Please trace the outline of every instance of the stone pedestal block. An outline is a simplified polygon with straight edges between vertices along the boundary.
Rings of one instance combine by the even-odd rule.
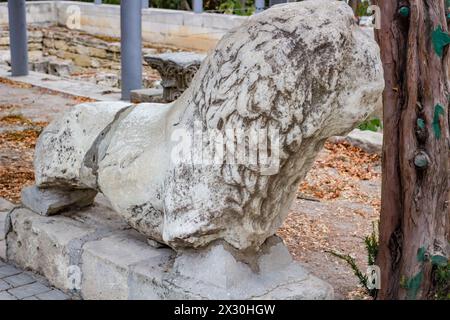
[[[242,256],[227,244],[217,242],[202,250],[190,250],[177,253],[168,247],[156,248],[148,245],[146,238],[129,228],[109,207],[105,199],[99,196],[93,206],[83,210],[69,211],[60,216],[44,217],[24,208],[16,209],[10,214],[12,227],[7,237],[9,259],[20,266],[42,274],[56,287],[67,292],[78,294],[85,299],[329,299],[333,297],[333,290],[331,286],[313,276],[301,266],[293,261],[284,244],[277,238],[273,237],[268,239],[259,253]]]
[[[71,207],[82,208],[91,205],[97,193],[97,191],[89,189],[85,189],[65,191],[66,190],[51,188],[39,188],[36,186],[31,186],[23,189],[21,195],[21,199],[24,206],[41,215],[48,216],[56,214]]]
[[[14,205],[8,201],[2,198],[0,198],[0,259],[6,260],[6,236],[9,230],[10,225],[9,214],[14,207]]]

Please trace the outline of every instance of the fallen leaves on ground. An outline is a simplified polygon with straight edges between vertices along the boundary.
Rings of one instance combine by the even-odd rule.
[[[32,164],[32,159],[37,139],[40,133],[47,123],[41,122],[34,122],[27,118],[19,114],[10,114],[0,118],[0,125],[17,125],[22,126],[23,130],[17,130],[5,131],[0,133],[0,197],[4,197],[8,200],[16,203],[20,201],[20,193],[22,188],[33,183],[34,179],[34,172]]]
[[[8,111],[12,109],[16,109],[20,108],[20,105],[14,104],[0,104],[0,111]]]
[[[296,248],[296,250],[292,250],[291,253],[295,259],[299,259],[304,258],[303,254],[310,250],[319,251],[323,251],[329,248],[328,236],[329,232],[329,228],[323,223],[311,218],[306,215],[290,214],[285,221],[282,227],[276,233],[281,236],[288,247]],[[311,239],[315,239],[312,242]]]
[[[34,172],[32,166],[12,167],[6,167],[0,166],[0,196],[14,203],[18,203],[20,200],[20,193],[23,187],[33,184],[34,178]]]
[[[327,142],[324,148],[330,151],[329,155],[324,162],[320,161],[316,164],[320,167],[326,167],[335,168],[341,175],[348,176],[362,180],[368,180],[379,177],[379,173],[374,171],[374,166],[379,165],[381,159],[380,155],[367,153],[357,147],[353,146],[346,142],[336,143]]]
[[[39,133],[35,130],[26,130],[22,131],[9,131],[0,134],[0,150],[1,154],[0,163],[0,197],[3,197],[10,201],[17,203],[20,199],[20,193],[22,188],[33,183],[34,179],[34,172],[32,163],[33,151]]]
[[[97,100],[91,98],[79,96],[75,96],[73,95],[67,94],[52,90],[44,88],[39,88],[39,90],[41,93],[42,94],[52,95],[56,95],[64,97],[74,102],[74,104],[78,104],[90,102],[96,102]]]
[[[277,233],[283,240],[296,260],[306,263],[317,277],[325,278],[335,286],[335,290],[345,299],[371,299],[358,285],[358,281],[347,264],[326,252],[331,251],[348,253],[355,257],[362,271],[366,269],[367,256],[362,239],[371,232],[372,222],[379,220],[380,200],[379,188],[380,180],[380,156],[373,154],[369,154],[346,143],[326,143],[304,181],[299,185],[299,199],[282,226]],[[373,185],[372,189],[361,188],[363,184]]]
[[[336,144],[328,142],[325,145],[326,155],[317,159],[304,181],[300,182],[299,192],[306,195],[325,200],[331,200],[340,198],[356,200],[363,203],[367,203],[373,200],[368,197],[366,193],[360,190],[358,184],[362,180],[371,180],[379,178],[381,174],[373,169],[380,164],[380,157],[375,154],[369,154],[345,142]]]
[[[38,137],[40,132],[36,130],[30,129],[31,130],[15,131],[8,131],[0,134],[0,145],[2,148],[6,146],[10,149],[34,149]]]
[[[14,88],[23,88],[27,89],[28,88],[32,88],[32,85],[30,84],[25,83],[11,80],[7,78],[4,78],[0,77],[0,84],[4,84]]]

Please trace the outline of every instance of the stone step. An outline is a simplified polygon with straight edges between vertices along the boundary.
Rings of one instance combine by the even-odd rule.
[[[133,90],[131,91],[130,100],[133,103],[163,103],[163,89],[151,88],[145,88],[147,89],[143,89]]]
[[[6,260],[6,236],[9,230],[9,217],[8,215],[10,211],[14,208],[14,204],[13,204],[5,199],[4,198],[0,198],[0,259]]]
[[[120,100],[120,89],[109,87],[87,82],[64,78],[48,74],[30,71],[28,76],[11,77],[10,68],[2,65],[0,65],[0,77],[9,79],[13,81],[32,85],[38,87],[74,96],[84,97],[95,100],[102,101],[115,101]]]
[[[382,151],[383,140],[383,136],[382,132],[374,132],[367,130],[354,129],[346,136],[339,136],[331,137],[330,140],[331,142],[336,143],[347,142],[352,145],[359,148],[364,151],[368,153],[373,153],[381,155]]]
[[[24,208],[16,208],[10,213],[11,229],[7,236],[7,249],[8,259],[19,266],[41,274],[54,286],[63,291],[85,299],[251,299],[255,298],[270,299],[329,299],[333,297],[333,289],[326,283],[314,277],[299,265],[293,261],[285,246],[278,240],[271,241],[255,260],[259,271],[254,271],[245,263],[237,260],[228,248],[219,244],[203,250],[191,250],[178,255],[171,249],[167,247],[150,246],[144,237],[128,227],[110,207],[104,197],[100,195],[92,207],[79,210],[66,212],[58,216],[44,217]]]
[[[0,300],[66,300],[71,298],[59,290],[56,289],[49,286],[46,280],[30,272],[25,271],[10,264],[5,262],[6,258],[6,237],[10,230],[10,213],[15,210],[16,206],[10,202],[3,198],[0,198]]]

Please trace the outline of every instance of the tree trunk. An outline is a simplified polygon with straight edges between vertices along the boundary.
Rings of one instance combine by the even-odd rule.
[[[378,294],[379,299],[428,299],[433,298],[435,287],[433,280],[436,262],[439,258],[448,257],[449,250],[448,243],[450,230],[448,202],[449,196],[448,176],[449,164],[448,96],[449,92],[447,69],[448,64],[447,49],[444,49],[442,57],[437,53],[432,40],[432,34],[441,25],[443,32],[447,32],[446,11],[443,0],[374,0],[374,4],[381,8],[381,29],[376,31],[376,37],[380,46],[385,75],[386,88],[383,95],[384,113],[384,129],[382,191],[382,199],[380,225],[380,243],[377,263],[381,270],[381,288]]]
[[[356,16],[358,4],[359,1],[357,0],[349,0],[348,5],[349,3],[349,5],[352,9]]]

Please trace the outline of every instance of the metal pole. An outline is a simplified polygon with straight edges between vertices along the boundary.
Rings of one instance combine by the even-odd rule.
[[[142,7],[143,9],[148,8],[149,8],[149,0],[142,0]]]
[[[122,100],[129,100],[131,90],[140,89],[142,85],[142,27],[141,23],[142,17],[141,15],[142,5],[140,1],[132,0],[121,0],[120,9],[121,16],[120,20],[121,28],[121,76]]]
[[[193,0],[193,11],[196,13],[202,13],[203,11],[203,0]]]
[[[287,3],[289,1],[287,0],[270,0],[269,3],[269,7],[273,6],[277,4]]]
[[[265,0],[255,0],[255,13],[258,13],[264,11],[265,4]]]
[[[28,50],[27,35],[26,12],[26,7],[25,0],[8,0],[9,29],[10,37],[10,48],[12,72],[12,76],[23,76],[28,75]]]
[[[94,0],[94,4],[98,5],[102,4],[102,0]]]

